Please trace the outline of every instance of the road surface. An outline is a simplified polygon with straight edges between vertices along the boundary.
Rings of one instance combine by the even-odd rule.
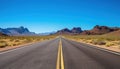
[[[120,69],[120,55],[119,55],[109,52],[96,48],[93,47],[86,44],[80,43],[63,38],[59,37],[51,40],[49,40],[42,42],[36,43],[29,45],[24,46],[19,48],[14,49],[3,52],[0,52],[0,69]]]

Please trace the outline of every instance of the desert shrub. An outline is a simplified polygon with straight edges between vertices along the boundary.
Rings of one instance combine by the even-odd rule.
[[[97,45],[105,45],[107,43],[105,41],[101,40],[93,39],[95,40],[91,40],[91,43]]]
[[[3,48],[9,45],[5,42],[1,42],[3,43],[0,43],[0,48]]]
[[[30,38],[25,39],[28,41],[26,42],[31,42],[33,40]]]
[[[4,40],[0,41],[0,43],[5,43],[7,41],[2,41]]]
[[[31,42],[27,39],[26,39],[22,42],[25,43]]]
[[[98,41],[98,43],[96,44],[101,45],[105,45],[107,43],[104,41]]]
[[[12,44],[12,46],[16,46],[18,44]]]
[[[113,41],[115,39],[111,38],[106,38],[107,41]]]
[[[95,39],[91,41],[91,43],[96,45],[97,43],[97,39],[96,41]]]
[[[118,43],[118,47],[120,50],[120,40]]]
[[[120,46],[120,40],[117,44]]]
[[[21,40],[17,39],[16,38],[15,42],[19,42]]]
[[[10,39],[10,41],[14,41],[16,39]]]
[[[91,43],[93,41],[91,40],[87,40],[86,43]]]
[[[107,42],[106,45],[108,47],[115,45],[113,42]]]

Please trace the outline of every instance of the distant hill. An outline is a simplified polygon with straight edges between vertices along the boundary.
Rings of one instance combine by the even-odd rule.
[[[115,31],[120,30],[120,28],[116,27],[115,27],[101,26],[97,25],[92,28],[94,29],[88,30],[84,30],[84,31],[80,29],[82,28],[78,27],[74,27],[74,28],[70,30],[67,28],[65,28],[56,32],[56,34],[65,34],[72,35],[76,34],[83,35],[100,35],[108,33]]]
[[[70,30],[67,28],[65,28],[56,32],[56,34],[71,34],[69,35],[76,34],[80,34],[82,31],[80,27],[74,27],[74,28]]]
[[[107,36],[120,36],[120,30],[116,30],[118,31],[116,31],[111,32],[103,35]]]
[[[57,33],[53,31],[54,32],[49,32],[41,33],[37,34],[41,36],[47,35],[51,35]]]
[[[15,36],[20,36],[25,35],[23,36],[28,35],[26,36],[30,35],[28,36],[33,35],[37,35],[33,32],[31,32],[26,28],[25,28],[22,26],[18,28],[6,28],[4,29],[0,28],[0,32],[2,32],[4,34]]]

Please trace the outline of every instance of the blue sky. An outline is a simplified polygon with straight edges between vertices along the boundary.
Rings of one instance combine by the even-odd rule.
[[[91,29],[93,26],[98,25],[115,26],[116,26],[120,27],[120,0],[0,0],[0,27],[2,28],[13,27],[17,27],[22,26],[26,27],[30,29],[30,31],[33,31],[37,33],[55,31],[63,28],[67,28],[66,27],[70,29],[73,27],[80,27],[84,30],[85,29]]]

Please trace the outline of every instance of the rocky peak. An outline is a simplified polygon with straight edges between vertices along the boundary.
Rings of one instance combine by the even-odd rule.
[[[70,31],[73,33],[81,33],[82,31],[80,27],[75,27]]]
[[[101,26],[97,25],[91,30],[88,30],[81,33],[81,34],[94,35],[99,35],[104,34],[115,31],[120,29],[120,28],[113,28],[105,26]]]
[[[69,30],[68,28],[64,28],[64,29],[58,31],[57,33],[60,34],[78,34],[82,32],[81,28],[79,27],[74,27],[73,29]]]

